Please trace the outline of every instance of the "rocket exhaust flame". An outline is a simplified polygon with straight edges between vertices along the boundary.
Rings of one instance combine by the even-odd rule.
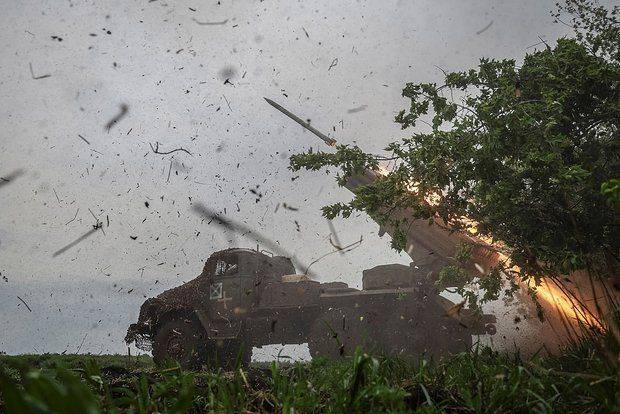
[[[602,328],[603,326],[599,315],[598,317],[580,300],[566,287],[560,281],[543,278],[539,285],[533,286],[536,292],[537,298],[542,299],[548,307],[553,309],[572,324],[593,328]],[[483,243],[485,247],[496,252],[498,256],[498,263],[510,263],[509,257],[501,252],[507,249],[501,242],[494,241],[492,238],[479,234],[477,230],[478,226],[477,222],[466,217],[462,217],[460,220],[464,226],[464,230],[475,240]],[[391,172],[387,167],[380,165],[376,172],[382,176],[386,176]],[[432,205],[437,205],[440,197],[438,195],[435,197],[426,197],[425,201]],[[518,275],[519,267],[507,265],[511,271]],[[527,289],[531,286],[522,281],[518,281],[523,289]],[[415,192],[417,189],[417,184],[410,184],[410,190]],[[551,280],[553,284],[548,283]],[[482,273],[481,269],[477,269]]]

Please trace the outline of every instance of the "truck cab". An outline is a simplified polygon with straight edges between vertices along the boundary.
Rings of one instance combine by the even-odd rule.
[[[209,337],[220,340],[237,338],[244,328],[244,319],[259,307],[269,292],[265,287],[281,281],[283,276],[294,273],[295,269],[290,259],[278,256],[271,257],[258,251],[246,249],[230,249],[212,254],[205,264],[203,274],[208,281],[208,296],[204,297],[202,304],[198,307],[196,312]]]

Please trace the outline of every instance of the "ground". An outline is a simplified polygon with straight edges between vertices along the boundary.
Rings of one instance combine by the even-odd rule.
[[[174,364],[156,368],[149,356],[91,355],[44,355],[0,356],[0,412],[60,412],[64,413],[129,412],[147,413],[160,412],[384,412],[620,412],[619,378],[585,343],[555,357],[537,357],[525,362],[517,355],[498,354],[485,349],[458,355],[448,361],[437,363],[420,361],[417,365],[391,359],[370,357],[360,350],[350,359],[338,362],[319,360],[308,363],[270,363],[254,364],[247,369],[228,372],[207,369],[197,372],[184,372]]]

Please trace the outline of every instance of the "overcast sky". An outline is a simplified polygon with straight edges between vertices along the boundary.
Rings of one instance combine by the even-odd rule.
[[[289,155],[323,144],[263,101],[264,96],[272,98],[343,143],[354,143],[376,153],[392,140],[409,134],[393,122],[394,115],[408,104],[400,95],[405,82],[440,81],[441,70],[462,70],[474,66],[480,57],[522,58],[541,37],[551,43],[568,29],[552,22],[553,1],[297,1],[34,1],[0,0],[0,177],[22,169],[23,173],[0,188],[0,350],[9,353],[48,352],[127,352],[122,339],[144,299],[195,277],[211,252],[232,246],[255,247],[253,239],[233,236],[191,213],[192,202],[200,202],[252,228],[307,263],[330,251],[329,226],[319,210],[324,204],[351,199],[326,173],[293,173],[287,169]],[[390,250],[388,237],[378,238],[376,224],[363,215],[350,220],[333,222],[343,245],[364,238],[360,247],[344,256],[333,254],[312,266],[320,281],[340,280],[359,288],[363,269],[386,263],[409,263],[408,257]],[[53,253],[93,228],[93,213],[104,227],[56,258]],[[125,104],[128,113],[108,131],[106,125]],[[149,144],[157,143],[162,152],[184,147],[189,153],[154,154]],[[283,202],[300,210],[275,209]]]

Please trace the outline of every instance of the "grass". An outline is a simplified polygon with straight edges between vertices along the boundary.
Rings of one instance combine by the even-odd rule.
[[[446,362],[409,364],[395,359],[370,357],[359,350],[353,358],[338,362],[319,360],[310,363],[254,365],[248,369],[225,372],[210,370],[187,372],[174,365],[157,368],[148,357],[64,355],[42,355],[0,356],[0,412],[15,413],[74,413],[123,412],[142,413],[223,412],[343,413],[392,412],[473,412],[486,413],[509,412],[609,413],[620,412],[620,385],[617,376],[585,341],[556,357],[539,357],[524,362],[519,356],[496,353],[486,349],[458,355]]]

